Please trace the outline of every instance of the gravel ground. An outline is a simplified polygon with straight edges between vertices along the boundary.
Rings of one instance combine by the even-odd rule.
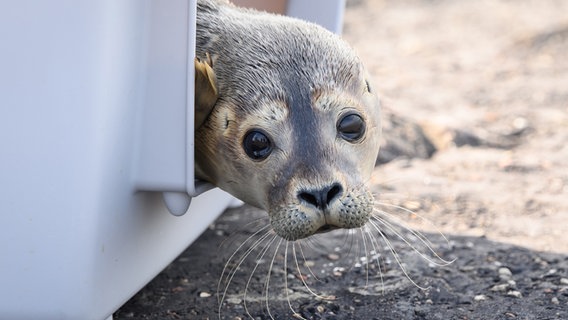
[[[255,232],[266,223],[264,212],[246,206],[228,210],[184,253],[114,315],[114,319],[270,319],[290,319],[302,317],[308,319],[568,319],[568,63],[568,0],[479,0],[475,1],[429,0],[351,0],[346,11],[344,36],[360,53],[384,98],[384,143],[372,181],[380,203],[383,235],[374,229],[358,232],[335,231],[294,245],[263,239],[247,257],[243,256],[259,237]],[[220,309],[218,300],[226,290]],[[399,224],[387,224],[386,219]]]

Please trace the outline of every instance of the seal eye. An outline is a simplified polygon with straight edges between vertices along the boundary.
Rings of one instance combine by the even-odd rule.
[[[357,114],[351,113],[342,117],[339,121],[337,125],[337,130],[341,138],[347,141],[351,142],[355,142],[363,137],[365,130],[365,123],[361,116]]]
[[[246,153],[251,159],[256,160],[262,160],[268,157],[272,150],[272,143],[268,137],[265,133],[259,130],[250,130],[245,136],[243,143],[243,147]]]

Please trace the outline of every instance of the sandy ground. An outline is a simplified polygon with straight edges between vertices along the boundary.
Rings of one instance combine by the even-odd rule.
[[[417,201],[411,205],[445,233],[465,235],[484,235],[493,240],[522,245],[533,249],[568,253],[568,86],[568,1],[488,1],[428,1],[424,0],[372,1],[354,1],[346,13],[345,37],[360,53],[383,95],[386,108],[421,125],[439,150],[431,160],[395,161],[378,169],[375,176],[377,183],[393,186],[395,192],[409,201]],[[456,148],[452,140],[456,129],[479,136],[483,142],[481,146]]]
[[[416,255],[405,241],[395,235],[387,235],[413,283],[408,280],[386,244],[370,255],[355,238],[344,233],[329,234],[308,247],[326,247],[306,254],[300,277],[290,256],[274,251],[274,267],[262,259],[248,258],[238,267],[218,315],[217,283],[231,254],[256,228],[246,223],[264,217],[264,213],[248,207],[229,210],[197,241],[149,285],[115,314],[115,319],[248,319],[244,300],[254,319],[291,319],[294,312],[307,319],[568,319],[568,1],[560,0],[463,0],[348,0],[343,37],[357,49],[368,67],[384,103],[385,136],[381,158],[373,177],[374,189],[387,212],[429,237],[436,255],[454,262],[445,267],[435,266],[443,260],[427,261]],[[398,230],[422,252],[428,253],[428,247],[420,246],[420,239],[405,229]],[[305,279],[314,291],[333,299],[315,298],[300,282]],[[378,263],[365,263],[374,255],[379,256]],[[248,297],[241,295],[249,282]],[[269,291],[264,287],[270,277]],[[315,271],[311,275],[305,264]]]

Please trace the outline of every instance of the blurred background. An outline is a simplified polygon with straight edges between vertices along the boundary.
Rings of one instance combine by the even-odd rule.
[[[419,229],[435,231],[434,226],[447,235],[487,236],[491,240],[525,246],[531,249],[568,254],[568,1],[498,0],[459,1],[453,0],[347,0],[343,37],[359,52],[371,74],[377,90],[382,97],[384,110],[384,140],[374,181],[382,202],[398,204],[416,212],[408,221]],[[425,224],[418,214],[431,222]]]

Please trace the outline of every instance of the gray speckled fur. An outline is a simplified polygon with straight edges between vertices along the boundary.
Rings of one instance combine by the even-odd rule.
[[[369,178],[378,152],[380,131],[378,98],[369,88],[364,68],[354,51],[336,35],[314,24],[291,18],[236,7],[226,1],[198,0],[197,21],[197,57],[206,61],[207,53],[211,56],[219,97],[209,117],[196,132],[196,176],[212,183],[250,204],[267,210],[276,233],[291,241],[308,236],[324,225],[348,228],[360,227],[367,221],[373,206],[373,199],[364,184]],[[316,190],[339,182],[343,188],[342,197],[326,212],[311,208],[297,199],[300,190]],[[265,131],[274,143],[274,150],[265,161],[253,161],[243,152],[242,141],[247,131],[255,128]],[[336,125],[340,116],[349,112],[357,112],[365,119],[367,126],[365,138],[356,143],[350,143],[338,138]],[[354,200],[358,211],[347,210],[341,199]],[[291,221],[297,217],[293,212],[301,212],[302,221]]]

